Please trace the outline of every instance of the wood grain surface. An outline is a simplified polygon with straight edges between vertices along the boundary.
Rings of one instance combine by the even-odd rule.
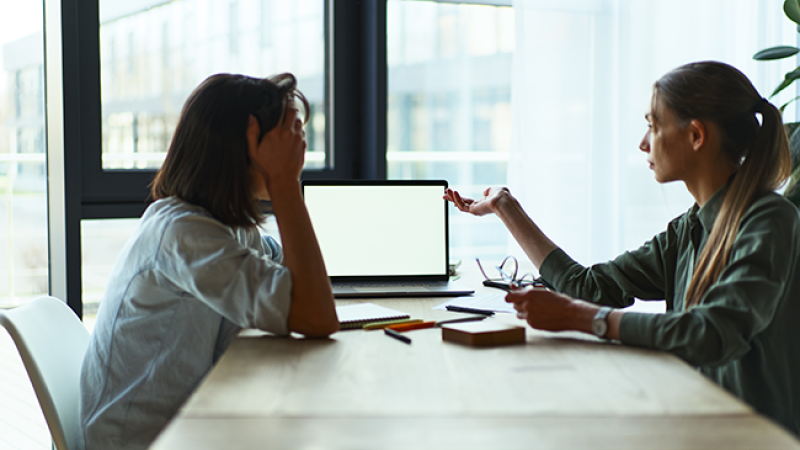
[[[377,331],[353,330],[340,332],[323,341],[271,336],[248,330],[237,339],[152,448],[156,449],[205,448],[312,448],[317,449],[372,448],[682,448],[800,448],[800,444],[789,434],[759,415],[679,359],[669,354],[619,345],[578,333],[547,333],[528,328],[525,344],[486,348],[473,347],[442,341],[440,328],[407,331],[413,344],[405,345]],[[435,320],[458,317],[458,313],[430,309],[445,299],[389,299],[369,301],[410,313],[412,318]],[[525,324],[511,314],[499,314],[488,320]]]

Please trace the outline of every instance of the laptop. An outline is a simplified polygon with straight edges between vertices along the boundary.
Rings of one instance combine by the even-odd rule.
[[[448,214],[446,202],[442,197],[447,186],[447,181],[333,181],[303,180],[303,190],[306,204],[332,284],[335,298],[381,297],[421,297],[470,295],[474,290],[448,281],[449,248]]]

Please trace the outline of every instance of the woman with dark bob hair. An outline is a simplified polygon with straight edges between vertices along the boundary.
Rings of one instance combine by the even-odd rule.
[[[477,215],[496,213],[553,290],[529,287],[513,290],[506,298],[532,327],[552,331],[577,330],[631,345],[672,352],[697,368],[709,378],[793,432],[800,435],[800,278],[797,274],[800,251],[800,218],[796,207],[774,191],[786,181],[790,171],[789,149],[779,110],[760,95],[744,75],[731,66],[716,62],[689,63],[668,73],[654,84],[647,131],[640,145],[658,182],[683,181],[697,204],[668,224],[667,229],[639,248],[625,253],[610,262],[582,267],[545,236],[506,188],[488,188],[483,199],[470,200],[449,189],[445,196],[461,210]],[[646,300],[666,299],[667,311],[663,314],[645,314],[619,310],[632,304],[635,298]]]
[[[155,201],[147,208],[135,232],[122,251],[111,274],[83,364],[81,381],[79,449],[145,449],[211,368],[242,328],[256,328],[280,335],[296,332],[309,337],[325,337],[339,330],[329,280],[303,199],[299,181],[306,145],[303,124],[308,118],[308,104],[290,73],[259,80],[241,75],[219,74],[207,78],[186,100],[165,161],[151,187]],[[260,200],[270,200],[280,231],[282,246],[257,231],[263,217],[259,209]],[[305,121],[300,118],[296,100],[305,105]]]

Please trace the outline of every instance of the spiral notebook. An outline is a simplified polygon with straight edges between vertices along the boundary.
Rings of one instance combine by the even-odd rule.
[[[362,328],[365,324],[387,320],[402,319],[410,318],[409,314],[396,310],[371,303],[360,303],[351,305],[337,306],[336,311],[339,321],[341,329],[357,329]]]

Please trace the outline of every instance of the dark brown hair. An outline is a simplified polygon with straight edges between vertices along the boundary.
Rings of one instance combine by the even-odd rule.
[[[152,183],[151,192],[154,199],[175,196],[205,209],[216,219],[228,226],[252,227],[264,220],[254,197],[246,133],[250,115],[258,115],[260,123],[265,124],[261,136],[282,122],[287,107],[294,98],[301,100],[305,109],[305,122],[308,121],[309,106],[304,96],[296,89],[297,82],[293,75],[286,73],[262,79],[230,74],[219,74],[211,76],[201,83],[191,94],[184,105],[164,163]]]
[[[777,108],[761,96],[744,74],[731,66],[717,62],[699,62],[682,66],[665,75],[654,84],[654,101],[661,102],[673,113],[683,126],[693,119],[715,123],[721,133],[723,151],[737,170],[732,180],[706,244],[699,257],[686,294],[686,308],[699,304],[709,287],[715,282],[726,265],[743,216],[755,200],[781,186],[789,176],[791,167],[787,137],[783,127],[781,114]],[[761,123],[757,119],[756,114],[761,114]]]

